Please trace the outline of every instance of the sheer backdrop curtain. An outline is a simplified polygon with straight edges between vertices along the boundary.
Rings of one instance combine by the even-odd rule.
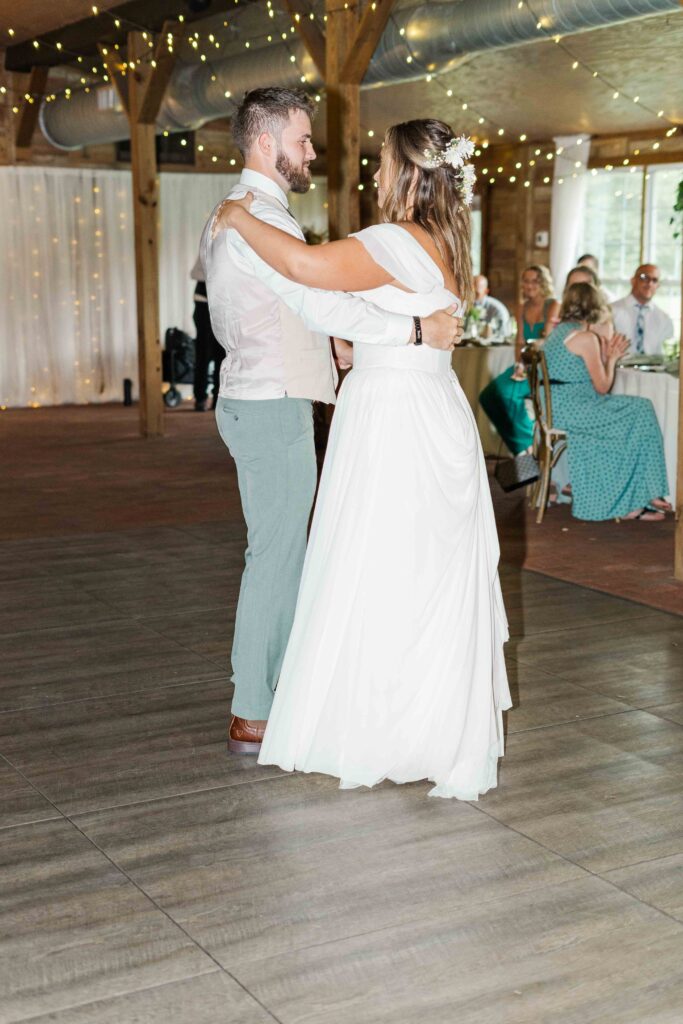
[[[130,171],[87,169],[0,167],[0,275],[0,406],[20,406],[113,401],[122,399],[122,380],[129,376],[137,385],[137,335],[135,308],[135,272]],[[191,269],[196,259],[200,235],[209,212],[237,179],[237,175],[165,173],[160,176],[160,322],[162,338],[167,327],[178,326],[194,336]],[[291,207],[302,224],[319,231],[326,223],[323,188],[320,182],[307,196],[295,197]]]
[[[116,171],[7,167],[0,169],[0,271],[3,286],[0,292],[0,403],[7,406],[105,401],[121,397],[121,379],[136,376],[134,277],[130,176]]]
[[[556,151],[560,151],[555,159],[551,207],[550,268],[555,286],[555,295],[560,299],[567,273],[572,269],[579,255],[578,248],[581,231],[586,190],[586,171],[590,150],[590,137],[575,135],[554,138]]]

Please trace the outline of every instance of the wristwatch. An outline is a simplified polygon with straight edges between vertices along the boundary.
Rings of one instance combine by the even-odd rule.
[[[421,319],[417,316],[413,316],[413,319],[415,331],[415,338],[414,345],[418,346],[423,344],[422,334]]]

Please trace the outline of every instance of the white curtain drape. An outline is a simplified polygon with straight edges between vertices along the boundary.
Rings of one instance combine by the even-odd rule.
[[[0,405],[5,407],[113,401],[122,398],[122,380],[128,376],[137,386],[137,335],[135,308],[135,272],[130,171],[25,167],[0,167],[0,272],[3,286],[0,290]],[[194,336],[191,270],[196,260],[200,234],[209,212],[237,179],[236,175],[164,173],[160,176],[160,321],[162,336],[168,327],[177,326]],[[319,180],[307,196],[293,197],[292,209],[302,225],[320,233],[326,227],[325,189]]]
[[[121,396],[121,379],[136,376],[134,278],[130,176],[112,171],[7,167],[0,169],[0,270],[3,286],[0,296],[0,402],[4,406],[99,401],[106,401]]]
[[[560,298],[567,274],[581,254],[577,251],[585,201],[586,171],[590,150],[590,137],[575,135],[554,138],[556,152],[551,207],[550,267],[554,282],[556,296]]]

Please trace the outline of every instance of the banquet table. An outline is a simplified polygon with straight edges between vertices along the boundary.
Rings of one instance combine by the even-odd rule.
[[[649,398],[652,402],[663,435],[665,458],[670,490],[669,500],[675,500],[677,472],[677,438],[678,426],[679,378],[669,373],[648,371],[631,368],[620,367],[616,373],[612,393]]]
[[[478,402],[478,396],[487,384],[514,363],[514,344],[492,344],[484,346],[474,346],[465,344],[455,348],[452,357],[452,365],[475,416],[485,454],[509,454],[505,446]]]

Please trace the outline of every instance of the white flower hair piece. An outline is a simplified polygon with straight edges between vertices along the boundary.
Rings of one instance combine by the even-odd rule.
[[[471,205],[476,177],[474,166],[465,162],[474,154],[475,144],[471,139],[465,136],[453,137],[442,151],[424,149],[424,155],[429,169],[435,169],[448,164],[456,173],[457,189],[466,205]]]

